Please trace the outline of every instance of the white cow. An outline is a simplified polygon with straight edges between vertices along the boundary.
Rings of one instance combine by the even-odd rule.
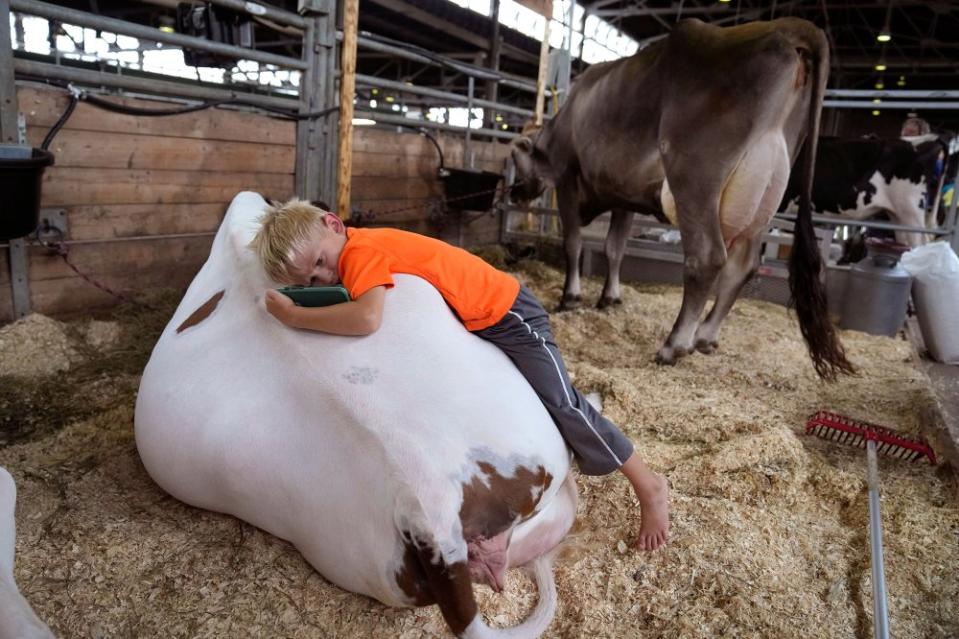
[[[296,545],[313,567],[335,584],[396,607],[438,603],[452,631],[462,637],[536,637],[547,628],[555,611],[556,596],[549,553],[567,533],[575,516],[576,495],[567,447],[537,397],[505,354],[463,329],[434,288],[419,278],[401,274],[387,295],[381,330],[367,337],[344,337],[287,329],[266,312],[262,297],[270,283],[248,246],[266,202],[249,191],[236,196],[213,243],[211,253],[158,342],[143,374],[136,406],[135,433],[139,453],[151,477],[174,497],[198,507],[232,514]],[[478,613],[470,582],[483,581],[498,589],[505,569],[532,561],[540,602],[525,623],[508,630],[491,630]]]
[[[53,635],[45,624],[39,619],[18,589],[14,579],[15,535],[15,517],[16,486],[13,479],[7,470],[0,466],[0,639],[53,639]]]

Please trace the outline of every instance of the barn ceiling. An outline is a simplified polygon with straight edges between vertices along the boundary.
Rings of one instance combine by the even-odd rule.
[[[758,19],[793,16],[809,19],[827,32],[832,48],[831,88],[873,89],[879,82],[887,89],[959,89],[959,2],[939,0],[831,0],[730,0],[587,0],[579,4],[642,44],[664,37],[681,19],[694,18],[719,25],[731,25]],[[487,65],[492,19],[444,0],[360,0],[360,30],[396,40],[482,66]],[[465,77],[452,71],[401,60],[387,54],[359,50],[359,73],[447,89],[465,87]],[[177,0],[148,0],[139,3],[122,0],[62,0],[54,3],[146,24],[158,25],[162,16],[174,16]],[[529,78],[535,77],[540,44],[535,40],[509,28],[501,27],[500,70]],[[299,38],[256,26],[257,48],[299,56]],[[530,107],[532,95],[503,88],[499,99]],[[295,11],[298,0],[271,0],[271,4]],[[877,38],[885,30],[892,38],[882,43]],[[574,74],[587,66],[578,61],[574,65]],[[887,66],[884,72],[874,70],[880,60]],[[479,86],[477,93],[482,96],[484,87]]]

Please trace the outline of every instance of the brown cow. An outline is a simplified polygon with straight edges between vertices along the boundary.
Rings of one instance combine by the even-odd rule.
[[[567,274],[561,308],[570,308],[580,301],[579,265],[581,250],[580,228],[605,211],[613,210],[606,248],[609,270],[599,307],[619,301],[619,271],[633,214],[636,210],[668,220],[680,228],[685,256],[683,305],[671,333],[657,355],[657,362],[671,364],[694,348],[708,354],[716,348],[719,327],[746,281],[758,268],[760,239],[783,195],[792,165],[805,141],[803,196],[790,268],[790,284],[801,329],[818,374],[827,379],[852,370],[827,315],[824,288],[819,277],[822,266],[811,223],[809,196],[822,101],[829,67],[828,43],[822,31],[805,20],[787,18],[720,29],[695,19],[682,21],[666,38],[625,59],[594,65],[579,77],[562,109],[533,136],[515,139],[512,156],[518,171],[513,197],[522,200],[533,198],[548,185],[556,188],[567,260]],[[703,323],[699,322],[706,303],[713,290],[717,300]]]

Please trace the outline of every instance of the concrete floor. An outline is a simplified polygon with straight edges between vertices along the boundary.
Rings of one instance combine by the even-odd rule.
[[[928,415],[929,437],[935,437],[938,450],[942,450],[946,458],[940,461],[949,463],[955,473],[959,473],[959,366],[943,364],[932,360],[925,348],[917,321],[912,317],[907,320],[907,334],[915,349],[917,364],[929,377],[939,404],[940,415]]]

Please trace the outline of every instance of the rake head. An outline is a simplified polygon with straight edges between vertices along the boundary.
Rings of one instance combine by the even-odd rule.
[[[876,442],[876,449],[878,453],[906,461],[915,461],[923,457],[928,458],[931,464],[936,465],[935,453],[923,439],[905,436],[888,428],[825,411],[820,411],[808,419],[805,434],[813,434],[821,438],[843,444],[865,449],[868,441],[872,440]]]

